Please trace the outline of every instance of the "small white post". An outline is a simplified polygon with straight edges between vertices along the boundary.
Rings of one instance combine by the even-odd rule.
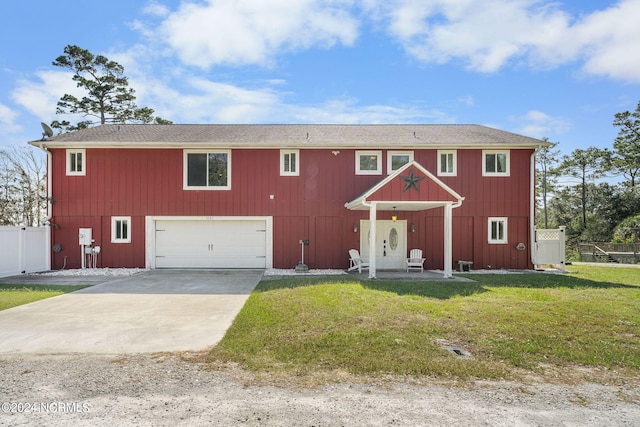
[[[300,240],[299,243],[301,244],[302,254],[302,258],[298,265],[295,267],[295,271],[298,272],[306,272],[308,271],[308,267],[304,262],[304,246],[309,244],[309,240]]]
[[[444,252],[444,278],[452,278],[452,205],[449,203],[447,203],[444,208]]]
[[[377,218],[377,203],[372,202],[370,208],[369,216],[370,226],[369,254],[369,279],[376,279],[377,269],[376,256],[377,258],[376,250],[377,228],[376,224]]]

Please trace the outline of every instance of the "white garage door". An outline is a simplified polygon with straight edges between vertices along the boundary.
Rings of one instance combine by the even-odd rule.
[[[214,220],[210,221],[194,220],[158,220],[155,227],[156,255],[156,268],[266,268],[266,224],[264,220]]]

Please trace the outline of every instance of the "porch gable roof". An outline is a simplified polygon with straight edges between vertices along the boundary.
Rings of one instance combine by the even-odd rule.
[[[395,209],[403,211],[415,211],[431,209],[451,204],[461,205],[464,198],[440,180],[415,160],[408,163],[372,187],[352,201],[345,203],[345,207],[350,210],[369,210],[371,203],[375,203],[378,210],[388,210]]]

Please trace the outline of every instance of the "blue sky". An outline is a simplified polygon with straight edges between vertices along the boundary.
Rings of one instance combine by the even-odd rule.
[[[614,113],[635,109],[640,99],[640,0],[602,1],[465,0],[177,0],[92,2],[71,0],[45,1],[5,0],[0,8],[0,146],[17,145],[41,137],[40,123],[63,118],[54,114],[58,98],[76,90],[69,74],[50,64],[71,43],[121,63],[138,97],[138,106],[151,106],[159,116],[180,123],[475,123],[558,142],[563,153],[590,146],[611,147],[618,130],[611,125]]]

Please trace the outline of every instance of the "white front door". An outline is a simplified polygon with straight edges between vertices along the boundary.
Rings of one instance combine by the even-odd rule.
[[[407,224],[406,220],[399,220],[395,221],[387,220],[376,221],[376,269],[404,269],[407,255],[407,247],[406,236]],[[363,258],[369,260],[369,249],[370,221],[366,220],[361,220],[360,251]]]

